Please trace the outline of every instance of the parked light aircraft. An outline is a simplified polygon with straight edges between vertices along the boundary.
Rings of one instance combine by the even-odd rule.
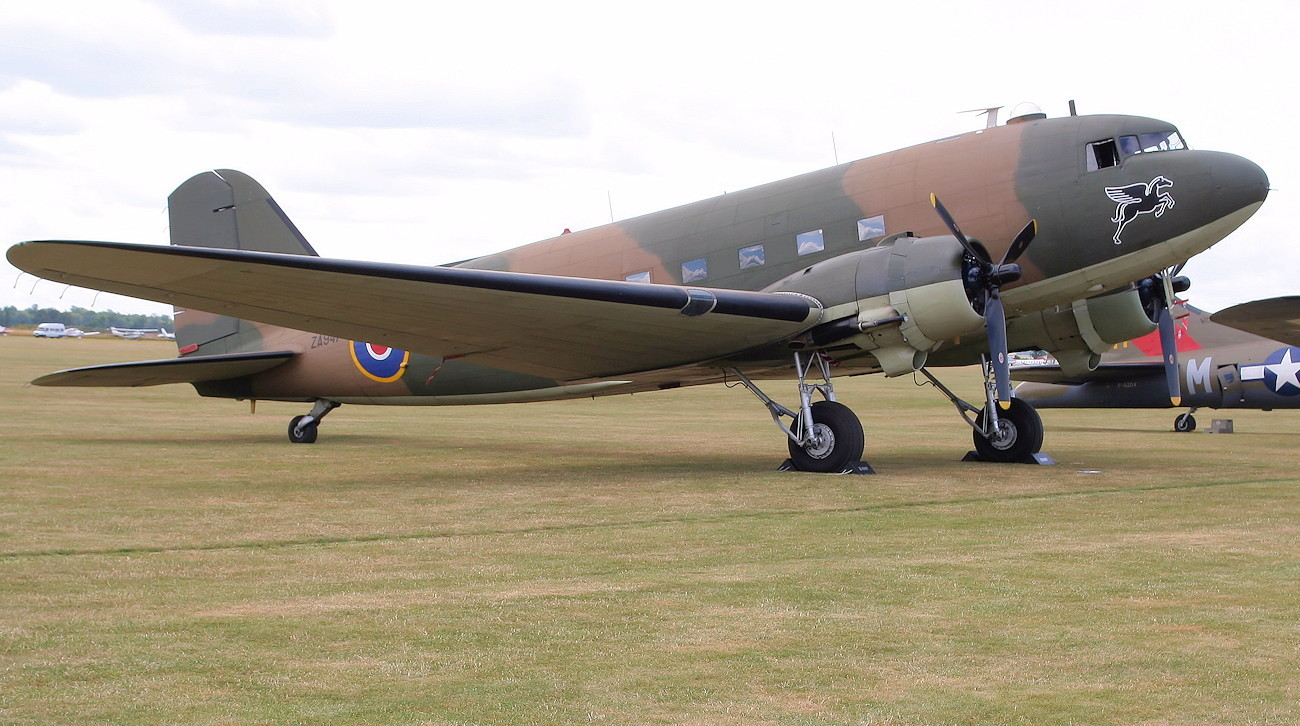
[[[142,339],[147,333],[156,333],[160,330],[157,328],[137,329],[139,328],[128,328],[110,327],[110,332],[114,335],[125,339],[134,340]]]
[[[315,442],[321,418],[341,404],[445,405],[533,401],[648,391],[719,382],[737,383],[756,394],[788,441],[792,464],[801,471],[850,471],[862,455],[865,435],[856,414],[836,399],[832,377],[879,372],[893,377],[918,372],[934,382],[972,429],[975,448],[986,461],[1024,461],[1042,448],[1043,426],[1032,406],[1011,396],[1007,351],[1044,348],[1070,369],[1095,367],[1099,352],[1155,329],[1135,281],[1168,293],[1168,270],[1224,238],[1260,208],[1269,182],[1257,164],[1233,154],[1188,149],[1174,125],[1151,118],[1115,115],[1048,117],[1035,109],[1008,122],[738,192],[448,265],[431,267],[320,258],[276,202],[249,176],[228,170],[201,173],[182,184],[169,198],[171,246],[77,241],[32,241],[11,246],[7,257],[16,267],[46,279],[174,304],[180,358],[59,371],[34,381],[41,386],[135,386],[188,381],[205,397],[312,402],[311,411],[290,421],[290,441]],[[983,407],[970,404],[941,384],[931,369],[984,363]],[[794,376],[800,403],[790,409],[767,396],[758,381]]]
[[[1211,314],[1184,303],[1175,306],[1177,350],[1181,359],[1178,376],[1182,404],[1191,408],[1174,419],[1174,430],[1184,432],[1196,430],[1195,412],[1200,408],[1288,409],[1300,407],[1300,315],[1300,295],[1248,302]],[[1157,332],[1114,347],[1095,370],[1071,377],[1056,366],[1012,367],[1012,379],[1026,381],[1015,388],[1016,396],[1040,408],[1166,408],[1174,406],[1166,394],[1163,354]]]

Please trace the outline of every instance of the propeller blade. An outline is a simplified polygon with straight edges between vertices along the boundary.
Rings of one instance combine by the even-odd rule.
[[[1160,310],[1158,314],[1158,325],[1165,376],[1170,399],[1172,406],[1179,406],[1181,402],[1181,389],[1179,380],[1176,332],[1170,309],[1166,307]]]
[[[932,205],[952,234],[965,249],[969,253],[976,258],[986,263],[992,263],[989,259],[970,243],[968,239],[961,231],[953,218],[939,200],[935,194],[931,192],[930,199]]]
[[[1031,219],[1029,223],[1020,231],[1007,250],[1000,264],[1006,264],[1013,263],[1018,259],[1035,237],[1037,232],[1037,224],[1036,219]]]
[[[1011,387],[1009,373],[1010,368],[1006,325],[1004,310],[999,294],[990,295],[985,307],[986,326],[992,363],[994,370],[998,405],[1004,410],[1009,409],[1011,400]]]

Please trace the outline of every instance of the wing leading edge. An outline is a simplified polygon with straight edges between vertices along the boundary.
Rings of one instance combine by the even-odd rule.
[[[477,363],[567,381],[604,377],[706,361],[777,342],[803,332],[820,321],[821,304],[805,295],[673,286],[446,267],[428,267],[220,249],[74,241],[36,241],[14,245],[8,252],[9,262],[34,275],[61,282],[277,325],[434,355],[468,357]]]

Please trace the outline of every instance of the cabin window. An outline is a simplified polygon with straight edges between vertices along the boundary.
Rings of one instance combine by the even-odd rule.
[[[860,219],[857,224],[858,238],[860,242],[879,237],[885,236],[885,230],[884,215],[877,215],[866,219]]]
[[[798,255],[806,255],[824,251],[825,248],[823,230],[817,229],[796,235],[796,246]]]
[[[686,262],[681,265],[681,278],[683,284],[693,283],[703,280],[708,276],[706,259],[702,258]]]
[[[651,275],[650,271],[643,271],[627,275],[624,279],[629,282],[647,283],[651,283]]]
[[[739,268],[742,270],[765,265],[765,250],[762,244],[741,248],[738,253],[739,261]]]
[[[1120,158],[1118,148],[1114,139],[1091,142],[1087,146],[1087,171],[1093,171],[1118,165]]]

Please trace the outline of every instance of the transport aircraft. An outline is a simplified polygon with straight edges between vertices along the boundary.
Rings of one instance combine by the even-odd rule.
[[[1196,430],[1195,412],[1200,408],[1220,409],[1237,408],[1266,410],[1300,408],[1300,316],[1300,295],[1245,302],[1210,315],[1182,301],[1173,308],[1176,325],[1176,349],[1182,364],[1176,368],[1181,404],[1191,409],[1175,417],[1174,429],[1182,433]],[[1012,366],[1011,378],[1021,381],[1014,394],[1037,408],[1165,408],[1178,406],[1167,395],[1162,347],[1157,332],[1119,345],[1103,356],[1097,369],[1078,375],[1068,375],[1058,366]]]
[[[1265,172],[1242,156],[1189,148],[1174,125],[1151,117],[1076,114],[1050,119],[1035,107],[1001,124],[623,221],[452,264],[421,266],[321,258],[257,181],[232,170],[203,172],[183,183],[169,198],[171,245],[32,240],[11,246],[6,257],[21,270],[55,281],[174,304],[179,358],[65,370],[36,379],[37,385],[112,386],[189,382],[204,396],[312,403],[312,409],[289,422],[290,441],[314,442],[323,416],[341,404],[443,405],[533,401],[638,392],[720,382],[744,386],[759,399],[787,440],[793,469],[826,472],[854,471],[863,455],[864,433],[858,417],[835,397],[833,378],[855,374],[924,375],[958,409],[983,460],[1030,461],[1043,445],[1043,424],[1031,405],[1010,395],[1009,350],[1046,349],[1068,370],[1088,370],[1111,345],[1149,333],[1159,324],[1142,305],[1141,285],[1172,302],[1169,270],[1224,238],[1258,210],[1269,192]],[[982,364],[984,385],[969,404],[937,379],[933,368]],[[799,402],[788,408],[765,393],[760,381],[794,378]]]

